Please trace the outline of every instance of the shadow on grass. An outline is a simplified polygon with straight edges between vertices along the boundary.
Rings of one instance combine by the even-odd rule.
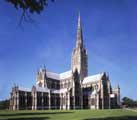
[[[32,117],[30,118],[14,118],[2,119],[5,120],[48,120],[50,118],[48,117]]]
[[[82,119],[85,120],[137,120],[137,116],[122,116],[118,117],[114,117],[100,118],[92,118]]]
[[[23,116],[28,115],[44,115],[57,114],[65,114],[74,113],[72,112],[29,112],[25,113],[13,113],[5,114],[7,113],[1,114],[0,112],[0,116],[18,116],[25,115]]]
[[[84,120],[137,120],[137,117],[135,116],[125,116],[123,117],[115,117],[101,118],[95,118],[81,119]],[[48,120],[51,118],[47,117],[32,117],[30,118],[16,118],[2,119],[5,120]]]

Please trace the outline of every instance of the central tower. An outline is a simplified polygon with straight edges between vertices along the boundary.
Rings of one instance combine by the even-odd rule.
[[[71,61],[71,68],[74,73],[77,69],[80,79],[80,81],[81,83],[84,78],[85,77],[88,75],[88,65],[87,60],[88,58],[86,49],[84,48],[83,41],[83,36],[81,23],[80,14],[78,16],[78,23],[77,30],[76,45],[74,49],[73,49]]]

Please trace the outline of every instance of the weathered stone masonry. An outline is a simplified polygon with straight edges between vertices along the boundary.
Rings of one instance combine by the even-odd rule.
[[[71,61],[71,68],[69,71],[59,74],[47,71],[48,70],[44,67],[45,68],[40,68],[37,74],[36,79],[36,85],[31,88],[33,89],[29,89],[18,87],[20,86],[15,86],[12,88],[9,108],[12,110],[31,109],[31,110],[46,109],[100,109],[105,109],[116,108],[120,106],[120,89],[119,85],[116,89],[112,89],[109,77],[105,72],[90,76],[88,76],[88,58],[87,51],[84,46],[83,41],[83,36],[81,23],[80,19],[80,15],[79,14],[78,20],[78,24],[76,41],[76,45],[74,49],[73,49]]]

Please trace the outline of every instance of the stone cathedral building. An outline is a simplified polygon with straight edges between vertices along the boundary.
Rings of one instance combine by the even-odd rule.
[[[12,110],[29,109],[35,110],[40,109],[105,109],[116,108],[120,106],[120,88],[118,87],[114,89],[111,86],[110,80],[108,75],[104,72],[90,76],[88,76],[88,58],[87,51],[84,46],[83,39],[82,28],[80,19],[80,15],[79,14],[78,21],[76,43],[76,45],[72,51],[71,66],[70,70],[63,73],[58,74],[58,73],[49,72],[45,67],[39,69],[36,76],[36,85],[29,89],[22,88],[18,86],[15,86],[12,88],[10,102],[10,109]]]

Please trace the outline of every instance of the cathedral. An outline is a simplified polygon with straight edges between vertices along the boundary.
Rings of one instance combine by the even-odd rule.
[[[36,76],[36,85],[32,86],[32,88],[30,89],[20,87],[15,85],[12,89],[12,90],[10,94],[10,104],[9,109],[12,110],[21,110],[25,109],[32,110],[56,109],[64,110],[75,109],[109,109],[116,108],[120,107],[120,87],[112,88],[111,83],[109,77],[109,75],[104,72],[100,73],[90,76],[88,76],[88,56],[87,51],[84,46],[83,36],[80,15],[78,17],[77,35],[76,38],[76,44],[72,52],[71,63],[71,65],[70,70],[59,74],[57,73],[50,72],[44,67],[39,69]]]

